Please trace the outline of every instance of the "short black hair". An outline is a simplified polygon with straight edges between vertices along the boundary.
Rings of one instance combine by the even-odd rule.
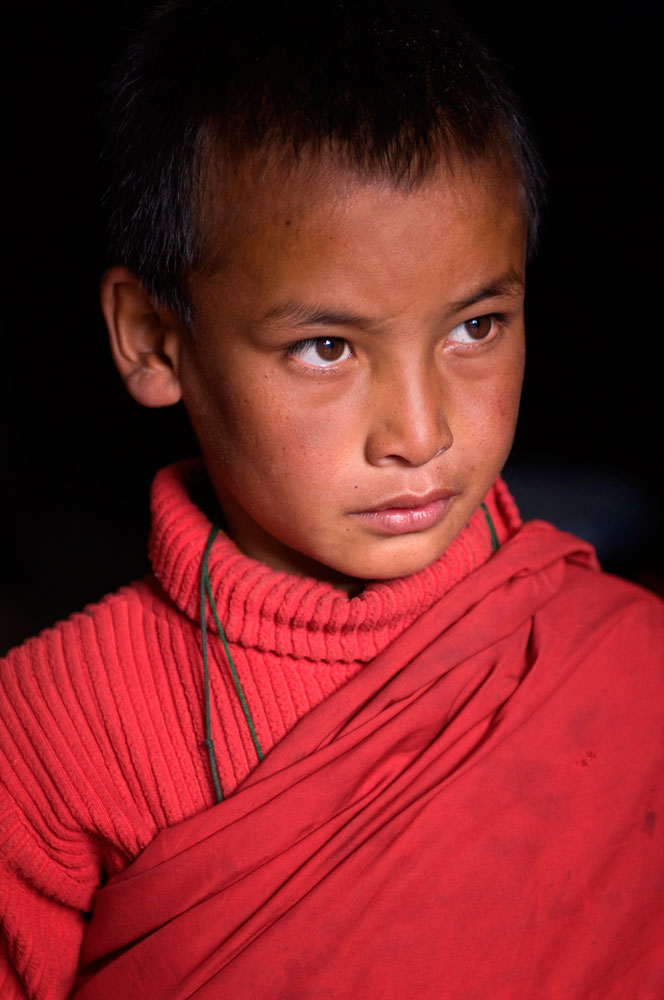
[[[206,260],[204,189],[214,159],[239,163],[250,150],[275,148],[322,154],[331,151],[358,172],[413,185],[425,177],[442,158],[474,160],[490,155],[508,163],[520,185],[529,228],[529,247],[535,243],[542,201],[543,171],[519,106],[491,56],[438,3],[419,0],[277,0],[260,6],[247,0],[176,0],[154,11],[123,57],[109,86],[106,113],[109,124],[103,156],[107,180],[106,205],[109,230],[109,262],[130,266],[153,297],[189,322],[192,318],[186,277]]]

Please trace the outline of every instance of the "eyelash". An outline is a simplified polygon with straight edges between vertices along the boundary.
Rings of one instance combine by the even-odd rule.
[[[453,329],[448,336],[449,343],[463,347],[470,347],[479,346],[494,339],[498,331],[505,324],[505,315],[496,313],[492,313],[473,317],[458,324]],[[320,370],[331,369],[353,356],[353,350],[349,342],[344,338],[330,336],[304,339],[289,345],[285,352],[286,357],[301,358],[307,351],[327,342],[344,345],[348,350],[348,354],[339,358],[328,359],[329,363],[324,359],[320,357],[321,364],[302,362],[309,367]],[[484,320],[491,320],[491,326],[487,334],[475,340],[459,341],[454,340],[451,336],[454,331],[473,323],[478,323]]]

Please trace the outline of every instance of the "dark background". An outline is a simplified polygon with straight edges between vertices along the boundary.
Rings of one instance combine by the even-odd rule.
[[[656,359],[661,338],[655,275],[660,266],[656,170],[659,104],[655,81],[659,52],[653,7],[642,2],[613,4],[472,4],[461,9],[504,62],[513,84],[523,97],[550,174],[550,202],[539,256],[531,267],[528,303],[529,356],[520,427],[508,475],[527,516],[544,515],[594,540],[607,567],[660,590],[659,410],[662,392]],[[103,261],[97,201],[95,113],[100,86],[112,56],[144,4],[106,0],[90,4],[27,5],[6,32],[10,118],[6,146],[11,176],[5,185],[6,249],[2,355],[2,496],[5,509],[0,584],[0,651],[147,570],[148,486],[157,467],[196,452],[181,411],[144,411],[126,396],[112,365],[97,303],[97,284]]]

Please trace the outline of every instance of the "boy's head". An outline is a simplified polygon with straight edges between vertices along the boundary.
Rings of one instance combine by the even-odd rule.
[[[335,580],[351,589],[353,580],[405,575],[434,560],[462,528],[502,467],[512,441],[523,365],[522,308],[525,254],[537,228],[540,182],[537,159],[509,92],[484,52],[432,6],[407,3],[280,3],[257,12],[235,3],[201,3],[192,0],[158,15],[131,52],[115,93],[116,124],[107,145],[111,247],[116,266],[105,276],[102,298],[116,361],[135,397],[150,406],[184,399],[232,535],[243,550],[273,566]]]
[[[403,0],[367,0],[363,3],[299,0],[254,4],[241,0],[188,0],[167,4],[151,21],[126,55],[113,88],[106,150],[111,262],[130,266],[153,296],[186,319],[193,319],[187,278],[216,252],[217,226],[233,208],[232,198],[224,199],[225,185],[246,156],[268,152],[336,159],[366,178],[390,180],[399,186],[417,185],[441,162],[471,162],[491,158],[512,169],[521,193],[532,245],[537,229],[541,191],[541,167],[511,93],[487,53],[446,15],[440,3]]]

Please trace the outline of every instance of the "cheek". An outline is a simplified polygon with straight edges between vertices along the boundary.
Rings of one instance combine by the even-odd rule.
[[[324,456],[343,453],[361,431],[362,415],[361,394],[348,389],[346,384],[331,378],[317,383],[305,376],[300,380],[296,378],[285,379],[280,383],[276,379],[271,381],[269,390],[264,390],[252,415],[252,421],[260,430],[261,437],[267,438],[298,455]]]
[[[518,412],[523,370],[523,353],[517,353],[496,371],[483,378],[474,380],[470,383],[460,382],[457,387],[451,423],[455,443],[470,459],[472,455],[475,461],[483,455],[487,457],[494,456],[498,462],[505,460],[512,444]]]
[[[510,374],[504,378],[490,384],[487,388],[487,393],[484,401],[485,419],[494,423],[496,430],[502,429],[506,432],[513,431],[518,412],[521,387],[521,378]]]
[[[226,438],[227,474],[237,480],[240,468],[245,481],[258,476],[281,493],[297,487],[305,497],[340,474],[353,452],[355,422],[348,408],[340,405],[324,392],[311,392],[308,386],[301,391],[285,390],[272,383],[268,390],[264,384],[249,387],[241,410],[237,405],[219,405],[217,412],[221,435]]]
[[[507,355],[493,377],[487,381],[487,409],[493,412],[497,423],[507,431],[513,432],[517,417],[524,373],[525,353],[523,337],[521,336]]]

